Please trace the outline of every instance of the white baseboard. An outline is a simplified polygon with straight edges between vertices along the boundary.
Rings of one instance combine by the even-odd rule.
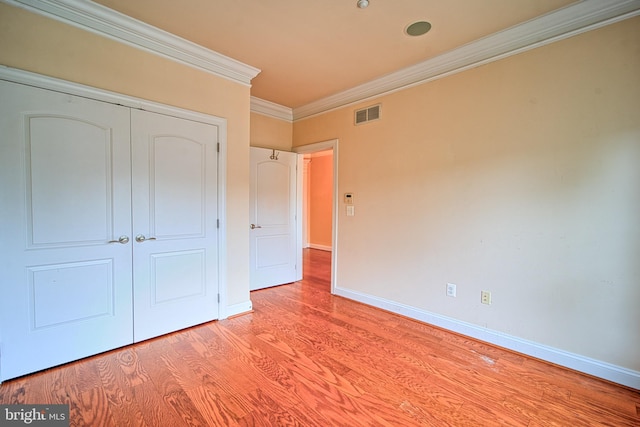
[[[392,301],[335,286],[335,294],[347,298],[414,319],[458,333],[526,355],[629,387],[640,390],[640,372],[621,367],[523,339],[444,316]]]
[[[315,249],[332,252],[332,248],[331,246],[321,245],[317,244],[309,243],[308,247],[314,249]]]
[[[249,300],[244,302],[232,305],[226,307],[226,312],[224,317],[221,317],[221,319],[230,317],[252,311],[252,302],[253,301]]]

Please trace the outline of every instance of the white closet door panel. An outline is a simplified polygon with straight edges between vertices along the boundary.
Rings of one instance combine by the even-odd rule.
[[[150,182],[150,210],[153,214],[150,218],[156,237],[171,238],[204,237],[205,233],[206,174],[206,145],[189,139],[172,136],[157,136],[150,144],[150,154],[153,160],[150,166],[150,174],[153,178]]]
[[[14,377],[132,343],[131,260],[131,243],[107,243],[123,236],[131,236],[129,109],[118,106],[6,82],[0,82],[0,201],[3,208],[0,225],[0,335],[3,356],[0,360],[0,380]]]
[[[26,154],[27,177],[29,181],[27,188],[30,219],[29,224],[31,243],[35,246],[47,245],[103,242],[109,238],[113,184],[110,167],[112,163],[110,130],[74,117],[31,115],[28,119],[28,128]],[[69,216],[70,212],[82,212],[82,215]]]
[[[217,213],[217,154],[218,128],[212,125],[135,110],[132,114],[133,209],[134,235],[141,236],[134,244],[134,340],[139,341],[218,318]]]

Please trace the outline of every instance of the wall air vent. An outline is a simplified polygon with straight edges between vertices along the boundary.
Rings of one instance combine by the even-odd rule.
[[[357,125],[365,123],[371,121],[380,119],[380,105],[373,106],[358,110],[355,111],[355,124]]]

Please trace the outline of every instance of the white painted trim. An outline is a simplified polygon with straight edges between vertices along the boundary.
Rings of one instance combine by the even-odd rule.
[[[291,108],[287,107],[268,101],[253,96],[251,97],[250,106],[251,112],[259,114],[286,121],[291,122],[293,121],[293,112]]]
[[[253,301],[249,300],[244,302],[228,306],[227,307],[227,316],[224,318],[235,316],[241,314],[247,313],[252,311],[252,302]]]
[[[332,222],[332,244],[331,267],[331,292],[334,293],[337,286],[337,278],[338,264],[337,260],[338,250],[338,210],[339,206],[338,187],[339,178],[338,174],[339,146],[339,139],[333,139],[325,141],[294,147],[292,151],[301,155],[320,151],[329,150],[333,150],[333,199]],[[298,179],[301,179],[301,172],[299,169],[298,174]],[[297,197],[299,203],[301,203],[301,197]]]
[[[304,242],[303,229],[304,231],[303,223],[305,219],[303,215],[304,189],[304,157],[298,154],[296,157],[296,237],[296,281],[302,280],[304,275],[304,267],[303,254]]]
[[[501,347],[529,356],[610,381],[629,387],[640,390],[640,372],[618,366],[530,341],[448,317],[426,311],[393,301],[347,289],[335,287],[334,294],[414,319]]]
[[[206,48],[91,1],[81,0],[0,0],[5,3],[25,9],[57,20],[123,43],[208,72],[215,75],[249,86],[252,80],[261,70]]]
[[[314,249],[326,251],[332,252],[332,248],[331,246],[309,243],[308,247]]]
[[[640,0],[584,0],[540,17],[488,36],[401,70],[300,107],[293,109],[294,121],[302,119],[408,88],[479,66],[617,22],[640,15]]]
[[[298,120],[424,83],[507,57],[632,17],[640,15],[640,0],[583,0],[548,14],[483,38],[407,68],[292,110],[286,107],[256,98],[252,102],[252,111],[284,120]],[[230,58],[93,2],[84,0],[0,0],[5,3],[20,7],[173,60],[249,86],[252,79],[259,73],[259,69]]]
[[[227,119],[162,104],[58,79],[0,65],[0,80],[8,81],[68,94],[120,105],[131,108],[138,109],[180,118],[214,125],[218,127],[218,141],[220,145],[220,154],[218,158],[218,218],[220,222],[218,237],[218,278],[220,298],[218,317],[222,319],[228,317],[228,307],[226,307],[227,291],[227,266],[226,249],[227,245],[226,228],[226,171],[227,149]]]
[[[126,95],[55,78],[0,65],[0,79],[68,94],[120,105],[136,109],[142,109],[153,112],[225,127],[227,123],[226,119],[198,112],[158,103]]]
[[[227,206],[226,204],[227,196],[226,192],[227,188],[227,125],[219,127],[219,133],[218,137],[220,144],[218,156],[218,201],[217,205],[218,209],[217,215],[219,220],[218,231],[218,246],[217,250],[218,260],[218,279],[219,287],[218,291],[220,296],[218,304],[218,318],[223,319],[227,318],[229,309],[227,306],[228,292],[227,266],[228,261],[227,256],[227,223],[226,218]]]

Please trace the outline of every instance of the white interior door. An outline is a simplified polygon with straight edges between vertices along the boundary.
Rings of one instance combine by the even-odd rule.
[[[218,130],[216,126],[133,109],[132,115],[133,222],[134,286],[134,340],[139,341],[218,318],[217,224],[217,154]]]
[[[16,84],[0,81],[0,252],[0,381],[132,343],[131,260],[131,221],[129,109],[105,103]]]
[[[277,160],[272,150],[251,147],[250,164],[250,289],[254,290],[292,282],[300,279],[297,271],[296,200],[296,171],[297,155],[289,152],[276,152]]]

